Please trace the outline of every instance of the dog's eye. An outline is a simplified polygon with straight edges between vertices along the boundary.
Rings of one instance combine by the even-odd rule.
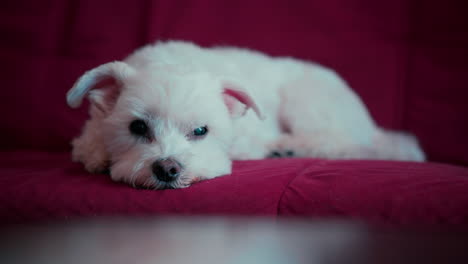
[[[204,127],[199,127],[193,130],[193,135],[198,137],[199,136],[204,136],[208,131],[207,126],[202,126]]]
[[[144,136],[147,134],[148,130],[148,128],[144,120],[135,120],[130,123],[129,128],[130,132],[135,135],[140,136]]]

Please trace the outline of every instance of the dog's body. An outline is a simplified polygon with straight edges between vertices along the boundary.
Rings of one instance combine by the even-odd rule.
[[[74,159],[83,162],[88,170],[93,172],[110,168],[112,179],[140,186],[154,188],[174,188],[185,187],[198,180],[211,178],[231,173],[231,160],[244,159],[260,159],[273,156],[292,156],[343,159],[382,159],[424,161],[424,155],[413,136],[400,133],[386,131],[376,126],[362,102],[336,73],[319,65],[290,58],[272,58],[260,53],[243,49],[221,47],[207,49],[185,42],[165,42],[142,48],[123,61],[105,64],[88,72],[80,78],[69,92],[67,99],[70,106],[75,107],[79,106],[83,97],[88,94],[91,102],[91,118],[86,124],[82,135],[73,141],[74,148],[73,153]]]

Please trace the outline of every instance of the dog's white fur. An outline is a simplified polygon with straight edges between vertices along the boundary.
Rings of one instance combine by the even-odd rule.
[[[198,180],[211,178],[231,173],[231,160],[262,159],[274,152],[277,157],[293,153],[295,156],[334,159],[379,159],[424,161],[424,155],[415,138],[408,134],[386,131],[376,126],[360,99],[335,72],[320,65],[285,57],[273,58],[255,51],[228,47],[202,48],[187,42],[169,41],[143,47],[122,61],[107,63],[85,73],[67,94],[68,105],[77,108],[87,94],[90,101],[90,119],[86,122],[82,135],[73,141],[73,159],[83,163],[88,171],[95,172],[109,169],[113,180],[126,182],[133,185],[156,189],[185,187]],[[183,171],[176,181],[169,183],[157,180],[152,173],[151,164],[156,160],[170,157],[183,166]],[[151,131],[151,139],[140,138],[130,133],[128,124],[137,119],[145,121]],[[191,136],[193,128],[208,126],[208,135],[198,138]]]

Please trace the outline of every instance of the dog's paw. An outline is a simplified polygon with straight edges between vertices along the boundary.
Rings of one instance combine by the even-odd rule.
[[[291,150],[272,150],[267,156],[267,158],[290,158],[295,156],[295,152]]]
[[[303,157],[304,155],[304,138],[295,137],[290,135],[283,135],[277,140],[267,145],[266,158],[282,158]]]

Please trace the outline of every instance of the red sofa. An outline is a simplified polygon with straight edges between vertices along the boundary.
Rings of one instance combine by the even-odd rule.
[[[0,218],[2,222],[29,222],[115,215],[218,215],[320,217],[347,218],[378,224],[403,226],[468,227],[468,43],[466,11],[467,4],[460,1],[407,1],[339,0],[317,1],[244,1],[190,0],[130,1],[103,0],[63,1],[55,0],[33,1],[22,0],[0,3],[0,48],[2,88],[0,154]],[[136,48],[159,39],[177,39],[190,40],[202,45],[225,44],[254,48],[273,55],[287,55],[319,62],[338,71],[360,95],[379,124],[388,128],[410,131],[418,136],[430,162],[422,163],[376,161],[331,161],[311,159],[290,159],[235,162],[233,174],[199,183],[187,189],[155,191],[133,189],[123,184],[112,182],[107,175],[92,175],[70,160],[70,140],[79,133],[87,114],[87,105],[76,111],[66,107],[65,94],[75,80],[86,70],[106,62],[122,58]]]

